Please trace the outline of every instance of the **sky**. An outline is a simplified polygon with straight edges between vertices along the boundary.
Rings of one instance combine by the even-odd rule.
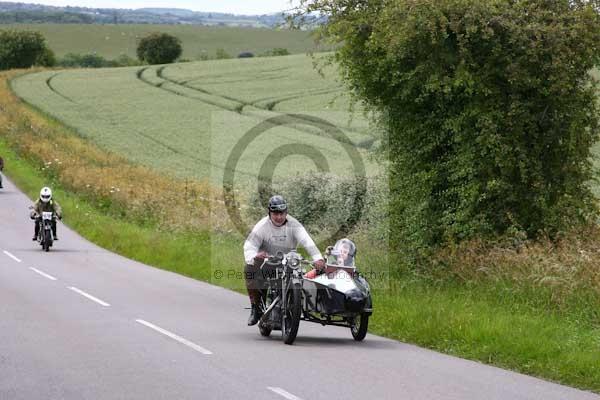
[[[182,8],[196,11],[217,12],[221,12],[237,14],[264,14],[280,12],[291,8],[292,4],[297,5],[299,1],[281,0],[193,0],[125,0],[121,1],[117,0],[36,0],[32,1],[20,1],[25,3],[49,5],[54,6],[74,6],[96,8],[127,8],[131,9],[142,8]],[[20,0],[10,0],[17,3]]]

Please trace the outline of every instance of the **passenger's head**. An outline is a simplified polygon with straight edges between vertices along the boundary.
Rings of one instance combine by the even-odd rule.
[[[343,243],[340,247],[339,251],[340,259],[344,260],[344,261],[348,259],[349,255],[350,255],[351,249],[350,245],[347,243]]]
[[[338,255],[338,263],[342,265],[350,266],[354,264],[354,257],[356,254],[356,246],[350,239],[344,238],[335,243],[334,249]]]

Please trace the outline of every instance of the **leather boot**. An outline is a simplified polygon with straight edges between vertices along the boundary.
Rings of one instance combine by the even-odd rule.
[[[258,323],[259,320],[262,315],[262,311],[261,311],[259,306],[255,304],[251,304],[251,312],[248,321],[248,326],[252,326]]]

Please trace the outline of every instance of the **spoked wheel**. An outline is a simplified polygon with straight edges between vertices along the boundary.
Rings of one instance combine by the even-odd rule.
[[[294,342],[298,332],[301,314],[301,289],[300,285],[296,285],[291,289],[287,291],[287,305],[283,319],[282,332],[284,343],[290,345]]]
[[[263,315],[268,308],[272,301],[271,297],[266,291],[262,291],[261,296],[261,300],[259,304],[262,310]],[[258,326],[260,334],[265,337],[269,337],[272,331],[272,327],[269,323],[258,322]]]
[[[259,323],[259,331],[261,335],[265,337],[269,337],[272,331],[272,327],[262,323]]]
[[[50,231],[45,231],[44,233],[43,250],[47,252],[48,252],[51,245],[52,240]]]
[[[368,329],[369,315],[365,313],[361,313],[354,318],[351,328],[351,332],[354,340],[358,341],[362,341],[365,337]]]

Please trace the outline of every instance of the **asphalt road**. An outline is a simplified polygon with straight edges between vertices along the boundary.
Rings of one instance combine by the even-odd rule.
[[[0,400],[27,399],[306,399],[395,399],[529,399],[552,400],[600,399],[597,395],[371,335],[360,343],[354,342],[348,329],[301,323],[298,338],[293,346],[283,345],[277,331],[269,338],[260,337],[257,327],[247,327],[247,298],[236,293],[138,263],[106,251],[88,242],[63,225],[59,225],[59,241],[49,253],[44,253],[36,242],[31,241],[33,225],[28,216],[29,200],[6,178],[0,194]]]

